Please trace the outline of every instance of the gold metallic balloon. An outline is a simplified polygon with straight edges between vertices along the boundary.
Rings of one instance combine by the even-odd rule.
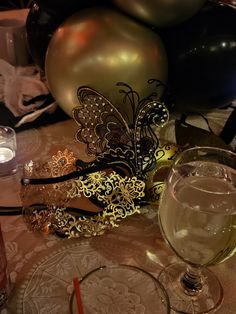
[[[172,26],[180,23],[186,20],[195,14],[202,7],[206,0],[113,0],[116,5],[125,12],[151,25],[161,27]]]
[[[124,112],[123,96],[116,85],[117,82],[123,82],[129,84],[132,88],[138,92],[141,98],[146,97],[152,92],[156,91],[155,84],[147,84],[148,80],[154,78],[160,80],[165,83],[167,78],[167,58],[165,49],[158,35],[148,28],[117,12],[110,9],[100,8],[91,8],[79,12],[72,16],[61,26],[57,30],[54,34],[49,44],[46,56],[45,71],[50,91],[60,106],[71,117],[72,109],[78,105],[77,93],[77,89],[82,86],[88,86],[96,90],[105,96],[116,106],[120,108]]]

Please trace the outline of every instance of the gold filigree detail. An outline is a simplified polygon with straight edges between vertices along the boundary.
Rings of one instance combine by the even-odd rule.
[[[58,222],[55,218],[53,207],[49,205],[45,206],[41,205],[34,205],[33,207],[29,206],[25,206],[24,209],[24,219],[27,224],[32,231],[36,232],[40,232],[44,234],[49,234],[56,231],[58,229],[57,222]]]
[[[24,213],[25,219],[31,230],[47,233],[56,231],[58,233],[70,238],[73,237],[100,235],[106,230],[117,227],[122,219],[139,212],[139,202],[144,196],[145,183],[135,177],[122,177],[118,174],[114,172],[107,174],[103,171],[99,171],[77,179],[69,180],[61,183],[41,185],[27,185],[22,188],[22,196],[24,207]],[[48,162],[41,165],[33,163],[25,166],[25,172],[32,177],[49,177],[49,172],[51,177],[68,173],[74,166],[72,162],[74,157],[71,153],[67,151],[59,152],[51,158]],[[93,215],[82,215],[79,211],[71,213],[68,209],[68,205],[72,199],[80,198],[83,195],[88,198],[93,197],[100,203],[103,210]],[[63,158],[68,155],[70,158]],[[36,204],[45,204],[43,205],[34,205]]]
[[[110,221],[112,225],[116,226],[116,221],[117,221],[135,213],[135,212],[139,212],[139,206],[135,205],[135,201],[139,200],[144,197],[144,193],[145,183],[135,177],[127,177],[123,178],[118,174],[114,172],[108,175],[101,172],[97,172],[96,183],[92,191],[92,195],[97,197],[96,198],[104,204],[104,209],[101,215],[105,218],[110,217]],[[81,192],[83,192],[85,196],[88,194],[88,189],[89,185],[87,183],[91,184],[92,175],[88,175],[88,179],[85,180],[81,186]],[[97,180],[99,175],[101,181]]]
[[[65,151],[58,151],[57,154],[52,156],[51,161],[49,161],[48,165],[50,169],[52,177],[59,176],[66,174],[74,170],[75,170],[75,163],[76,159],[74,156],[73,152],[69,151],[68,150],[68,149],[63,150]]]
[[[77,217],[67,212],[65,208],[58,208],[54,211],[55,217],[58,221],[58,225],[57,232],[63,234],[69,238],[88,237],[99,235],[101,235],[107,230],[111,230],[114,226],[110,222],[109,218],[105,218],[100,214],[96,215],[92,217],[87,217],[83,216]]]
[[[35,162],[31,161],[24,165],[24,177],[39,178],[45,178],[56,177],[61,176],[75,170],[76,168],[75,163],[76,159],[73,153],[67,149],[63,151],[59,151],[54,155],[45,163]],[[57,205],[63,206],[68,203],[68,190],[70,190],[74,180],[69,180],[61,183],[50,184],[46,185],[30,185],[22,188],[21,196],[23,200],[23,203],[28,203],[32,199],[36,199],[38,204],[45,204],[54,205],[57,199]]]

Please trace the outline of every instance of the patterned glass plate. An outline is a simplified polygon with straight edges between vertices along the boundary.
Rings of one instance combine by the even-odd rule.
[[[82,303],[84,314],[92,314],[96,313],[107,314],[115,313],[130,314],[130,313],[141,314],[170,313],[170,309],[168,297],[163,287],[155,277],[138,267],[126,265],[111,265],[107,266],[103,266],[93,270],[83,277],[80,283],[80,287]],[[73,291],[70,302],[70,314],[78,314],[75,294]]]

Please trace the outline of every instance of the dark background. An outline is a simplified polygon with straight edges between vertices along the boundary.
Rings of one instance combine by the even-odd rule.
[[[33,2],[33,0],[1,0],[0,7],[0,11],[12,9],[18,9],[30,7],[30,6]]]

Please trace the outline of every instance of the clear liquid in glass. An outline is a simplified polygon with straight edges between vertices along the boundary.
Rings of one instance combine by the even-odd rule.
[[[203,169],[200,161],[186,165],[181,165],[178,171],[172,177],[174,184],[168,184],[162,195],[159,211],[159,215],[161,227],[166,239],[176,254],[186,262],[193,265],[213,265],[221,262],[230,257],[234,252],[236,245],[236,188],[230,179],[232,175],[236,175],[235,170],[209,162],[204,164]],[[183,169],[187,167],[192,167],[192,175],[183,177]],[[212,177],[213,172],[217,172]]]

